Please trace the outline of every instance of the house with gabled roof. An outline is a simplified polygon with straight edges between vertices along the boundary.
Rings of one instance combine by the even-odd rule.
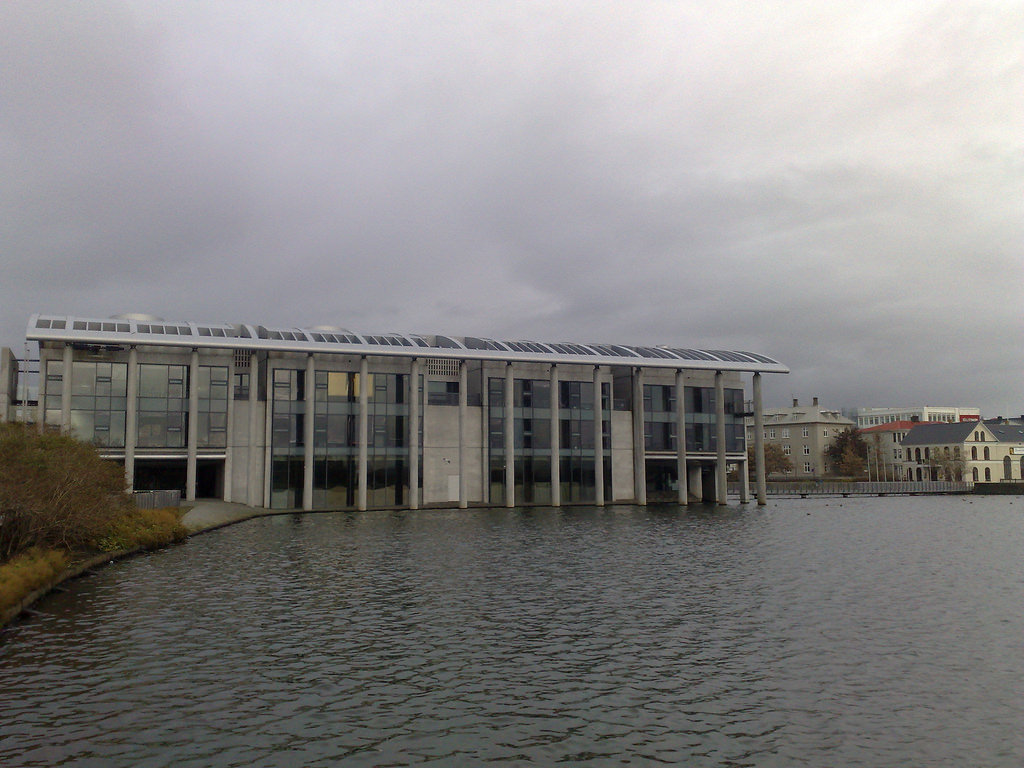
[[[904,458],[902,465],[902,477],[909,480],[972,480],[976,482],[1011,482],[1024,480],[1024,425],[1013,423],[1003,419],[994,419],[989,421],[917,424],[902,441]]]

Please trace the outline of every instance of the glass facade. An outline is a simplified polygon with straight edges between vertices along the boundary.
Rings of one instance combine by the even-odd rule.
[[[227,444],[228,366],[199,366],[197,387],[198,403],[198,423],[197,444],[199,448],[225,448]]]
[[[305,401],[305,370],[275,369],[273,373],[271,506],[277,508],[297,508],[302,506],[305,447],[304,437],[305,419],[313,417],[313,507],[319,509],[351,508],[358,504],[360,391],[364,383],[357,372],[316,371],[314,375],[314,401],[311,405]],[[407,503],[410,477],[408,440],[410,379],[409,375],[376,373],[367,375],[367,461],[366,502],[368,507],[403,506]]]
[[[675,389],[674,385],[644,385],[644,424],[645,450],[652,453],[676,451],[677,427]],[[717,448],[715,421],[715,389],[711,387],[684,387],[687,438],[686,449],[688,453],[715,452]],[[745,438],[743,420],[743,389],[724,389],[725,400],[725,417],[726,451],[732,453],[742,453],[745,449]]]
[[[273,369],[272,392],[271,456],[271,508],[301,508],[304,482],[304,454],[305,450],[304,431],[306,408],[304,389],[305,385],[305,369],[281,369]]]
[[[552,502],[551,454],[553,443],[551,432],[551,407],[558,408],[560,497],[564,503],[596,501],[594,414],[594,387],[592,381],[558,381],[557,402],[553,404],[550,379],[515,379],[513,385],[514,498],[517,504],[548,504]],[[488,460],[490,504],[505,503],[505,379],[491,377],[488,382]],[[609,386],[604,384],[602,394],[605,493],[607,498],[611,493]]]
[[[57,427],[61,425],[63,381],[63,360],[50,360],[46,362],[45,377],[44,420],[46,425]]]
[[[137,446],[141,448],[185,448],[187,443],[189,367],[185,365],[140,364],[137,405],[138,409],[137,424]]]
[[[409,478],[409,447],[408,443],[409,401],[409,376],[405,374],[377,374],[368,375],[368,426],[367,507],[403,506],[408,496]]]
[[[124,447],[127,398],[127,364],[121,363],[74,361],[73,366],[71,400],[71,425],[73,434],[79,439],[103,447]]]

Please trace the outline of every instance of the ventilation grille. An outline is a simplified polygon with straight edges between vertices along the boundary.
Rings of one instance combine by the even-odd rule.
[[[428,359],[426,362],[426,368],[428,375],[434,376],[453,377],[458,376],[459,372],[459,359],[442,358],[440,359]]]

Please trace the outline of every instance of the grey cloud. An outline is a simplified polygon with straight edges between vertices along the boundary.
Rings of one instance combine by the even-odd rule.
[[[103,315],[134,309],[175,317],[547,338],[734,347],[766,352],[790,364],[794,374],[769,385],[769,396],[819,395],[834,405],[947,401],[1004,410],[1015,397],[1015,367],[1006,360],[1020,334],[1024,98],[1023,15],[988,4],[874,3],[668,4],[486,4],[460,11],[444,3],[324,5],[314,3],[168,4],[141,2],[78,4],[9,3],[0,8],[0,57],[7,109],[0,113],[0,161],[9,184],[0,193],[5,285],[0,342],[18,347],[24,321],[35,310]]]

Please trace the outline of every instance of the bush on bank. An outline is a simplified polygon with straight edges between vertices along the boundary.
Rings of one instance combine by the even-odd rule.
[[[136,509],[130,495],[126,493],[123,471],[116,463],[103,460],[92,446],[65,435],[50,431],[41,433],[29,425],[6,423],[0,425],[0,562],[32,547],[56,548],[70,550],[91,547],[101,538],[112,521],[129,515]]]
[[[38,432],[33,426],[3,422],[0,426],[0,617],[6,618],[33,592],[53,586],[75,559],[80,563],[99,552],[112,552],[158,547],[186,537],[178,509],[139,510],[125,487],[123,470],[117,463],[102,459],[93,446],[53,431]]]

